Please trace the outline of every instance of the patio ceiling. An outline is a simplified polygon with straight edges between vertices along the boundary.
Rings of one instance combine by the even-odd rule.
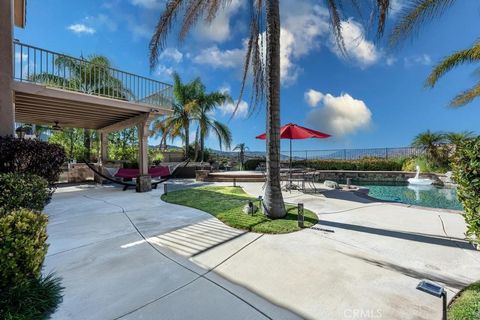
[[[149,105],[84,94],[60,89],[47,87],[42,85],[27,83],[14,82],[15,117],[17,122],[28,123],[43,125],[53,125],[56,121],[62,127],[68,127],[92,129],[100,130],[114,128],[118,130],[130,126],[135,125],[136,119],[140,119],[144,116],[150,114],[157,115],[167,114],[171,112],[169,109],[157,108],[153,108]]]

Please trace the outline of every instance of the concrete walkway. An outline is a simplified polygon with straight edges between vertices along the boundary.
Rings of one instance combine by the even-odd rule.
[[[50,247],[45,264],[45,272],[54,271],[63,278],[65,298],[53,319],[293,319],[297,318],[332,319],[440,319],[442,301],[414,289],[420,279],[430,279],[446,286],[450,297],[465,285],[480,278],[480,254],[463,240],[464,224],[460,214],[420,209],[371,201],[346,192],[329,191],[309,196],[295,192],[285,194],[285,200],[293,203],[302,202],[321,217],[321,223],[313,228],[286,235],[263,235],[243,232],[226,226],[208,214],[194,209],[164,203],[160,200],[161,190],[141,194],[112,187],[83,186],[59,188],[46,210],[50,217],[49,232]],[[260,195],[262,183],[241,183],[245,190],[253,195]]]

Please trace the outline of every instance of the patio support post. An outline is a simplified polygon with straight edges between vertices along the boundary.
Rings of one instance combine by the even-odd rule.
[[[101,150],[100,161],[103,165],[107,160],[108,162],[108,133],[104,132],[100,132],[100,140]]]
[[[144,121],[137,125],[138,130],[139,150],[139,168],[140,174],[137,179],[136,192],[146,192],[151,191],[151,178],[148,172],[148,145],[149,127],[149,123],[148,119]]]
[[[14,135],[15,131],[15,118],[12,86],[13,78],[13,0],[2,0],[0,3],[0,136]]]

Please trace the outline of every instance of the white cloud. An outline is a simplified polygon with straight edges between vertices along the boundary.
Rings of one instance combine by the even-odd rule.
[[[133,5],[143,7],[147,9],[158,9],[161,5],[162,1],[158,0],[130,0],[130,1]]]
[[[394,16],[400,12],[403,8],[405,4],[405,1],[403,0],[390,0],[390,4],[389,13],[390,15]]]
[[[111,32],[112,32],[116,31],[118,27],[117,22],[108,16],[104,14],[99,14],[95,16],[88,16],[84,18],[85,25],[87,25],[96,30],[103,29],[107,28],[106,29]]]
[[[324,96],[322,93],[313,89],[309,89],[311,90],[306,91],[304,95],[306,102],[312,107],[313,107],[317,106]]]
[[[328,35],[329,31],[328,12],[320,6],[296,1],[286,1],[282,3],[281,11],[282,17],[282,25],[280,37],[280,48],[281,80],[284,85],[294,82],[301,71],[297,64],[297,60],[307,55],[321,46],[320,37]],[[216,45],[202,50],[197,56],[193,58],[193,61],[199,64],[206,64],[218,68],[239,68],[243,65],[246,46],[244,41],[242,48],[222,50]],[[233,1],[233,7],[238,6],[238,1]],[[217,27],[217,31],[223,28]],[[222,27],[227,28],[228,24]],[[262,38],[266,37],[263,33]],[[217,40],[221,40],[220,36]]]
[[[80,24],[73,24],[67,27],[67,29],[77,34],[93,34],[97,31],[95,29],[84,24]]]
[[[174,48],[167,48],[161,53],[160,58],[161,59],[168,59],[176,62],[177,63],[181,62],[183,58],[183,55],[178,49]]]
[[[372,113],[365,103],[361,100],[356,99],[346,93],[336,96],[329,94],[324,95],[319,92],[322,95],[320,101],[323,107],[315,108],[307,114],[307,122],[316,129],[322,131],[338,136],[343,136],[354,133],[360,130],[368,129],[370,127],[372,120]]]
[[[218,109],[221,113],[224,116],[229,115],[227,116],[232,116],[234,111],[235,112],[234,119],[235,118],[246,118],[248,114],[249,107],[247,102],[243,100],[241,100],[239,104],[237,99],[236,101],[232,103],[227,103],[222,106]],[[228,84],[219,88],[219,92],[226,93],[230,94],[231,90],[230,86]],[[235,107],[237,109],[236,112],[235,111]],[[238,104],[238,108],[237,106],[237,102]]]
[[[218,48],[219,47],[215,45],[208,48],[201,50],[200,53],[193,57],[193,61],[198,64],[205,64],[215,68],[235,68],[241,66],[244,60],[245,48],[237,49],[232,49],[222,50]]]
[[[364,30],[361,24],[351,18],[341,22],[342,33],[347,57],[351,59],[363,68],[367,67],[377,62],[380,57],[380,54],[373,42],[366,40]],[[335,42],[335,39],[332,33],[331,40],[331,49],[339,58],[345,58]]]
[[[241,0],[232,0],[223,8],[221,8],[214,20],[209,24],[200,22],[195,28],[196,32],[195,34],[199,39],[217,42],[223,42],[227,40],[231,37],[232,33],[231,24],[231,17],[246,3]]]
[[[387,57],[385,62],[386,62],[387,65],[390,66],[394,65],[397,61],[397,58],[393,57]]]
[[[156,72],[157,75],[162,77],[165,78],[171,78],[171,77],[174,72],[173,68],[172,67],[168,67],[164,65],[158,65]],[[165,77],[165,75],[167,76],[169,77]]]
[[[232,103],[228,103],[220,107],[219,110],[221,110],[222,115],[226,115],[231,116],[235,110],[236,107],[237,109],[235,113],[234,118],[246,118],[248,114],[248,109],[249,109],[247,101],[241,100],[239,104],[237,100]],[[237,106],[237,102],[238,104],[238,109]]]
[[[415,66],[416,65],[420,65],[427,66],[432,64],[432,62],[431,57],[427,54],[422,54],[418,55],[415,55],[407,57],[404,58],[404,65],[407,67]]]

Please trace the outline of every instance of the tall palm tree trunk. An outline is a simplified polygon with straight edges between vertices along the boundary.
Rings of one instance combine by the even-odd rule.
[[[204,154],[205,142],[205,138],[204,134],[200,133],[200,161],[203,162],[204,160]]]
[[[184,125],[185,137],[185,159],[188,159],[189,157],[189,142],[190,144],[189,137],[189,133],[190,135],[189,128],[189,124],[187,121]]]
[[[267,71],[266,75],[267,91],[267,131],[266,144],[267,150],[266,161],[267,178],[264,199],[264,211],[269,217],[276,218],[281,218],[286,215],[286,211],[283,200],[280,183],[280,82],[280,25],[279,0],[266,0],[266,9],[267,31],[266,29],[267,41],[266,66]]]

